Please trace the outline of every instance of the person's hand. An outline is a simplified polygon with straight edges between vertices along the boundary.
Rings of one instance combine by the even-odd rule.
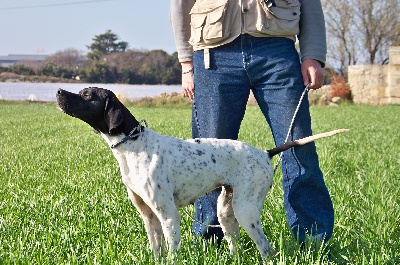
[[[182,87],[184,96],[189,98],[192,99],[194,98],[194,88],[193,69],[193,62],[191,61],[187,61],[189,62],[183,62],[181,63],[182,69]]]
[[[324,72],[320,62],[317,60],[311,59],[307,59],[302,62],[301,68],[304,84],[306,87],[309,83],[310,84],[309,89],[313,89],[315,90],[321,88],[323,84],[324,78]]]

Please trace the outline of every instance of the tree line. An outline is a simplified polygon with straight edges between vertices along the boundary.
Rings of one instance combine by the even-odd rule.
[[[8,68],[0,67],[0,71],[9,71],[20,74],[53,76],[63,78],[79,78],[82,82],[95,83],[161,84],[181,84],[181,69],[176,52],[171,55],[162,50],[155,50],[149,51],[128,49],[129,43],[119,40],[119,36],[109,30],[103,34],[97,35],[92,39],[93,43],[88,45],[89,53],[84,56],[74,49],[69,49],[58,52],[50,56],[38,66],[23,62]],[[400,46],[400,0],[375,1],[371,0],[321,0],[324,9],[327,33],[328,51],[326,64],[328,73],[347,77],[347,66],[361,64],[387,64],[389,46]]]
[[[58,77],[64,79],[74,79],[89,83],[113,83],[136,84],[179,84],[181,81],[181,68],[176,51],[171,55],[162,50],[135,50],[127,49],[129,45],[127,42],[119,41],[119,37],[109,29],[106,33],[94,36],[92,45],[87,46],[90,52],[85,56],[76,49],[68,49],[61,51],[49,56],[42,62],[38,64],[30,61],[23,61],[9,67],[1,67],[0,71],[4,72],[6,71],[21,75],[32,75]]]

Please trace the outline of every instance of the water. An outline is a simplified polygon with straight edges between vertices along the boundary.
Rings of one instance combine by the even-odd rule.
[[[0,82],[0,99],[5,100],[29,100],[33,101],[56,102],[56,93],[59,88],[75,93],[86,87],[100,87],[108,89],[119,95],[121,98],[133,100],[145,97],[157,96],[163,93],[182,92],[182,87],[179,85],[173,85],[169,86],[165,85],[138,85],[116,84],[102,84],[62,83],[41,83],[11,82]]]

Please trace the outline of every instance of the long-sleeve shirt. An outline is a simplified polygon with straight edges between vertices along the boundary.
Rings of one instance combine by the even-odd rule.
[[[170,17],[179,59],[180,62],[191,61],[195,50],[210,49],[230,42],[242,34],[249,34],[256,37],[286,37],[294,40],[298,37],[300,48],[301,61],[313,58],[325,64],[326,56],[326,37],[324,16],[320,0],[196,0],[171,0]]]

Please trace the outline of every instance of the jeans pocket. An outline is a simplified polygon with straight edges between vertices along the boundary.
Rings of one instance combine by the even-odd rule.
[[[260,3],[264,11],[265,18],[260,20],[265,22],[257,24],[257,29],[268,34],[278,34],[281,36],[291,36],[298,35],[299,31],[300,12],[300,8],[301,4],[298,0],[262,0],[258,3]]]
[[[202,1],[197,1],[190,12],[191,18],[191,37],[189,42],[193,45],[206,44],[212,44],[220,41],[224,39],[228,36],[228,25],[225,20],[226,15],[226,11],[228,0],[204,0]]]

